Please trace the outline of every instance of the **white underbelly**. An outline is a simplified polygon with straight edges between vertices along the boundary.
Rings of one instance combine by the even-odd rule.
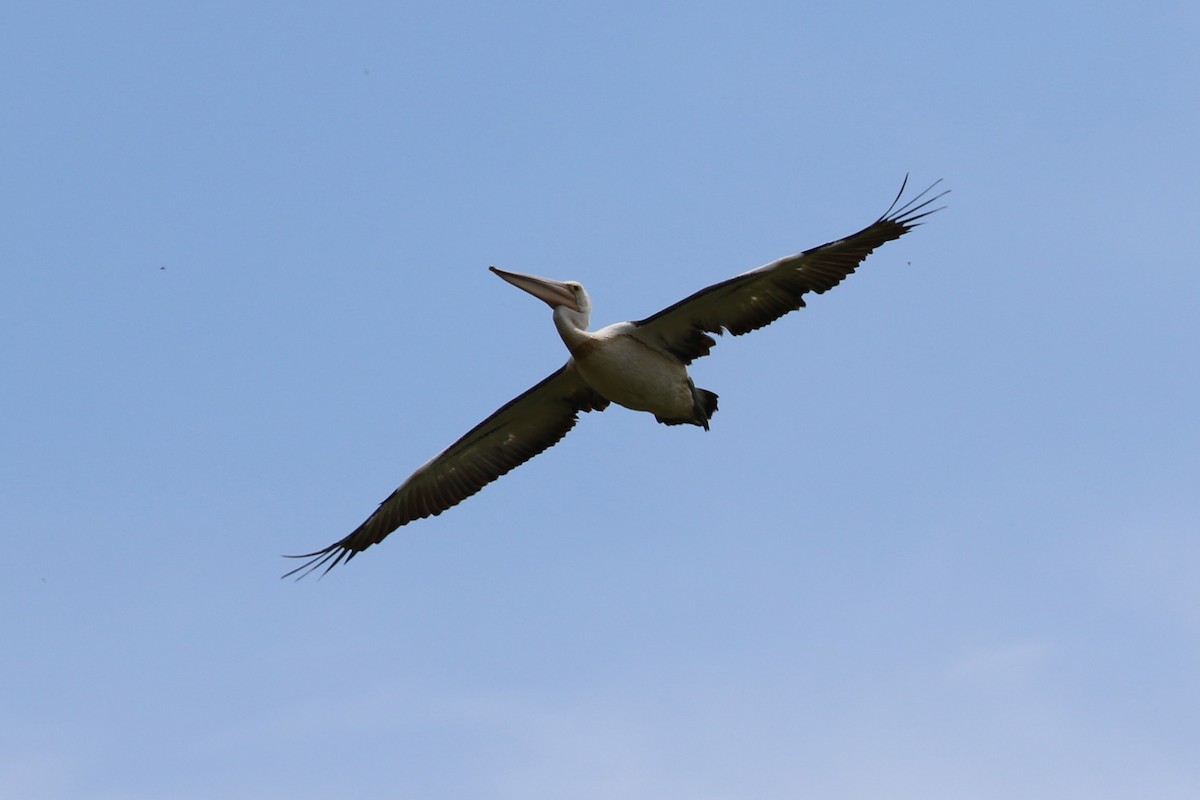
[[[694,416],[694,400],[686,369],[677,359],[627,335],[617,335],[591,341],[575,355],[576,367],[583,378],[598,392],[611,401],[631,409],[650,412],[664,418],[687,419]]]

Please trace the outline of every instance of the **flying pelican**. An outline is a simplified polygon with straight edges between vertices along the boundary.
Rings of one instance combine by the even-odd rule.
[[[413,473],[361,525],[344,538],[320,550],[292,557],[310,559],[283,577],[301,573],[300,578],[325,565],[325,573],[414,520],[438,515],[481,490],[484,486],[554,445],[576,424],[579,412],[602,411],[612,402],[634,410],[648,412],[665,425],[691,424],[707,429],[717,406],[717,394],[695,386],[686,368],[695,359],[707,355],[716,342],[709,334],[741,335],[767,325],[787,313],[805,306],[804,293],[823,293],[841,282],[876,248],[901,236],[938,209],[928,207],[947,192],[925,198],[940,180],[901,205],[907,177],[892,204],[875,222],[854,234],[768,264],[706,288],[643,320],[615,324],[589,332],[591,302],[583,286],[490,267],[498,277],[546,302],[553,310],[553,323],[571,355],[564,366],[505,405]]]

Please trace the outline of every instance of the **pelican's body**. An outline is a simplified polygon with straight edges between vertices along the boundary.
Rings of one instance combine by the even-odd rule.
[[[561,282],[529,275],[501,270],[493,266],[491,270],[503,279],[545,301],[552,307],[555,327],[571,355],[568,367],[575,369],[583,380],[602,397],[632,410],[650,412],[660,421],[668,424],[693,423],[708,429],[708,420],[715,409],[716,396],[711,394],[711,408],[705,411],[706,398],[694,386],[682,361],[663,348],[652,343],[636,323],[624,322],[613,324],[594,332],[587,331],[591,310],[590,297],[579,282]]]
[[[601,395],[626,408],[652,413],[661,422],[673,423],[688,422],[707,428],[711,413],[698,413],[696,395],[706,390],[696,390],[684,364],[676,357],[638,337],[636,327],[629,321],[608,326],[592,334],[587,334],[573,347],[569,346],[576,368],[583,379]]]
[[[570,355],[565,365],[523,394],[508,403],[413,473],[351,534],[324,549],[299,557],[312,559],[293,572],[307,572],[327,563],[326,570],[379,542],[397,528],[412,521],[441,513],[560,440],[574,425],[580,412],[604,410],[610,403],[653,414],[658,421],[667,425],[690,424],[709,429],[709,421],[717,408],[717,394],[694,386],[686,368],[694,359],[707,355],[716,342],[709,334],[745,334],[805,305],[803,295],[808,292],[822,293],[841,282],[875,248],[904,234],[934,210],[925,210],[940,195],[920,202],[929,189],[897,208],[904,186],[889,210],[873,224],[848,237],[779,260],[706,288],[641,321],[616,323],[590,332],[591,301],[579,282],[563,282],[490,267],[499,277],[546,302],[553,310],[553,322]]]

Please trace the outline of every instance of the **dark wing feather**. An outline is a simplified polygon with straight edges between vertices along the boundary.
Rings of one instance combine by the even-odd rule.
[[[925,217],[941,208],[927,208],[947,192],[942,192],[923,200],[938,182],[905,203],[899,204],[907,183],[907,176],[890,208],[871,225],[852,235],[779,260],[706,288],[644,320],[635,322],[640,338],[664,348],[687,364],[709,353],[716,341],[708,333],[720,334],[726,330],[738,336],[765,326],[791,311],[804,307],[803,295],[808,292],[823,293],[840,283],[876,248],[903,235]]]
[[[341,540],[316,552],[290,557],[311,559],[282,577],[300,573],[299,578],[325,565],[325,573],[370,546],[378,543],[397,528],[415,520],[439,514],[474,494],[491,482],[557,443],[575,424],[581,411],[601,411],[610,403],[588,386],[577,373],[572,361],[499,409],[445,450],[418,469],[402,484],[358,528]]]

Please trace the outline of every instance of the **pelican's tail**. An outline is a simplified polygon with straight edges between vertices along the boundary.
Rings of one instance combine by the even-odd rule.
[[[718,394],[704,389],[698,389],[692,385],[694,403],[697,414],[697,424],[701,425],[705,430],[709,430],[708,421],[717,410],[718,402]]]
[[[656,415],[655,417],[658,422],[668,425],[692,424],[702,427],[707,431],[710,427],[708,421],[717,410],[718,402],[718,394],[704,389],[697,389],[689,378],[689,385],[692,391],[694,416],[692,418],[670,419]]]

